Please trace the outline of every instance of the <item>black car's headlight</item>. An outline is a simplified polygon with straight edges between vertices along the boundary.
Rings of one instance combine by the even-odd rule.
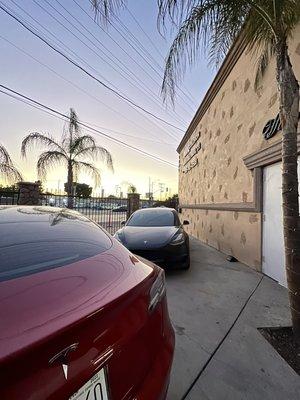
[[[182,233],[177,233],[172,239],[170,243],[172,245],[179,245],[184,243],[184,234]]]

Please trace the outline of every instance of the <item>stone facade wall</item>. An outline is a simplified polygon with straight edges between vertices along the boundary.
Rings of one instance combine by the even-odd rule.
[[[190,221],[190,225],[185,226],[186,231],[193,236],[224,253],[233,256],[257,270],[261,270],[261,249],[258,243],[261,236],[261,213],[255,213],[212,210],[183,209],[181,214],[182,220],[186,219]]]
[[[193,205],[250,203],[254,200],[252,172],[244,165],[243,158],[253,152],[266,147],[280,139],[280,132],[267,141],[263,138],[262,131],[268,120],[275,118],[278,113],[278,99],[274,59],[270,64],[259,89],[255,92],[254,87],[255,76],[258,54],[244,52],[237,62],[208,109],[180,153],[179,188],[179,200],[181,205]],[[254,214],[246,212],[204,210],[200,208],[194,210],[182,208],[182,219],[190,219],[189,233],[203,241],[225,252],[233,255],[247,264],[259,269],[261,264],[261,217],[259,213]],[[294,32],[294,38],[290,45],[290,52],[292,61],[296,74],[300,81],[300,25]],[[193,159],[197,160],[198,164],[188,172],[183,173],[189,147],[198,136],[202,147]]]

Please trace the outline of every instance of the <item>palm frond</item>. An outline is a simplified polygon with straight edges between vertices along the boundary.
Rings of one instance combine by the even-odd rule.
[[[202,52],[211,56],[217,55],[222,58],[230,46],[240,30],[245,18],[245,10],[241,13],[240,18],[233,18],[228,10],[231,6],[229,0],[224,1],[218,0],[201,0],[199,4],[192,8],[181,26],[171,46],[166,60],[165,69],[162,87],[162,94],[165,101],[169,99],[174,101],[176,85],[181,81],[186,70],[187,64],[192,65],[195,61],[198,55]]]
[[[23,180],[22,176],[18,170],[10,163],[4,163],[0,162],[0,180],[11,183],[15,183]]]
[[[52,169],[57,166],[67,162],[68,159],[65,153],[60,151],[51,150],[49,151],[43,152],[39,157],[37,164],[37,172],[38,176],[41,180],[45,179],[47,174],[48,170]]]
[[[72,108],[70,108],[70,114],[69,118],[70,122],[69,123],[69,131],[71,131],[76,134],[79,134],[80,132],[80,126],[79,122],[78,117],[74,109]]]
[[[49,135],[42,134],[38,132],[32,132],[23,139],[21,146],[21,156],[25,158],[27,154],[27,150],[36,146],[44,146],[49,148],[50,150],[55,151],[64,152],[64,150],[61,145],[57,142]]]
[[[291,37],[296,26],[300,20],[300,2],[297,0],[272,0],[271,3],[273,3],[273,8],[275,11],[277,25],[282,29],[282,35],[285,35],[286,38]]]
[[[12,164],[12,161],[9,155],[9,154],[6,149],[3,145],[0,145],[0,162],[6,164]]]
[[[62,217],[63,210],[59,211],[53,210],[50,211],[49,208],[46,208],[42,206],[43,207],[23,208],[18,208],[17,211],[22,214],[31,215],[45,215],[45,214],[49,215],[49,224],[50,226],[54,226],[58,224],[64,220],[64,217]]]
[[[245,24],[244,30],[244,34],[245,40],[249,49],[254,51],[258,51],[272,45],[275,40],[274,33],[271,27],[265,21],[261,14],[256,11],[252,9]],[[270,6],[266,12],[272,13]]]
[[[186,15],[188,15],[192,9],[197,5],[198,1],[196,0],[188,0],[184,1],[180,0],[158,0],[158,14],[157,23],[159,31],[166,29],[167,16],[169,17],[173,25],[177,26],[182,24]]]
[[[242,33],[246,46],[251,50],[264,49],[268,47],[271,49],[276,41],[285,40],[291,36],[296,25],[300,20],[300,0],[294,0],[189,0],[185,1],[179,0],[158,0],[159,8],[159,23],[164,25],[167,17],[173,22],[179,23],[180,27],[167,56],[162,87],[162,94],[165,101],[169,99],[174,100],[176,86],[182,79],[188,65],[192,65],[201,52],[208,55],[210,61],[218,66],[236,38]],[[258,71],[260,75],[266,70],[267,60],[266,55],[262,55]]]
[[[72,214],[69,212],[65,212],[63,209],[58,212],[54,213],[51,213],[49,220],[50,224],[50,226],[55,226],[59,224],[59,223],[66,222],[66,220],[80,220],[85,221],[84,217],[79,216],[76,214]]]
[[[128,185],[128,193],[133,193],[133,194],[137,192],[137,189],[135,185],[131,183]]]
[[[91,135],[83,135],[76,138],[74,139],[71,145],[70,153],[71,151],[72,156],[76,156],[79,152],[87,147],[91,147],[96,146],[96,143],[94,139]]]
[[[257,63],[257,67],[254,86],[255,90],[257,91],[264,77],[269,65],[271,58],[274,56],[275,52],[275,46],[271,45],[267,45],[259,57]]]
[[[80,220],[84,222],[88,222],[88,220],[82,215],[70,213],[70,211],[66,211],[63,209],[58,210],[60,211],[55,210],[51,210],[48,208],[43,207],[45,206],[35,206],[37,207],[29,208],[25,207],[21,208],[21,207],[17,208],[17,211],[22,214],[31,215],[45,215],[45,214],[49,215],[49,220],[50,226],[54,226],[58,224],[67,220]]]
[[[121,8],[125,5],[127,1],[125,0],[90,0],[90,2],[95,13],[95,18],[105,25],[114,17],[119,10]]]
[[[68,130],[64,130],[60,144],[49,135],[44,135],[37,132],[32,133],[23,139],[21,150],[21,155],[25,158],[27,150],[35,145],[43,145],[49,149],[40,154],[37,164],[37,169],[38,177],[43,180],[45,179],[48,171],[54,168],[58,165],[71,163],[75,180],[76,180],[79,171],[81,170],[92,176],[98,186],[100,179],[100,171],[88,161],[98,159],[105,162],[108,167],[113,171],[113,164],[111,155],[106,149],[96,145],[95,139],[90,135],[81,135],[80,130],[80,126],[76,112],[70,108],[70,118]],[[7,153],[3,152],[3,158],[7,158]]]
[[[112,157],[109,151],[104,148],[100,146],[95,145],[95,146],[86,147],[79,151],[76,155],[76,159],[84,157],[86,157],[93,160],[98,160],[103,161],[110,170],[113,171],[113,164]]]
[[[97,188],[100,184],[101,180],[101,175],[100,170],[90,163],[82,161],[77,161],[73,160],[73,166],[74,176],[79,176],[77,175],[81,172],[90,176],[91,176]]]
[[[69,120],[66,123],[64,128],[61,142],[63,147],[67,153],[71,153],[74,140],[78,139],[80,136],[80,131],[81,131],[78,117],[74,109],[70,108],[69,116]]]
[[[18,170],[13,164],[12,160],[8,152],[4,146],[0,144],[0,179],[7,182],[12,182],[12,183],[20,181],[23,179],[21,174]]]

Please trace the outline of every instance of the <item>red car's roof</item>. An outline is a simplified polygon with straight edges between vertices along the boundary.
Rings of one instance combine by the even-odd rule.
[[[46,224],[49,224],[49,219],[53,218],[58,215],[60,215],[71,218],[73,216],[81,219],[82,220],[89,220],[85,216],[75,211],[69,209],[63,208],[43,206],[19,206],[15,205],[11,206],[1,205],[0,208],[0,223],[17,222],[26,222],[30,221],[43,222]]]
[[[0,303],[1,328],[0,333],[0,360],[11,356],[85,318],[93,313],[100,311],[117,298],[132,289],[153,273],[153,269],[140,262],[120,244],[86,218],[75,212],[45,207],[7,207],[0,210],[0,227],[8,232],[2,237],[0,245]],[[41,262],[40,257],[45,257],[48,262]],[[80,229],[84,234],[80,239]],[[27,273],[22,273],[23,266]],[[32,245],[33,251],[28,251]],[[74,259],[69,257],[74,253]],[[55,256],[59,251],[59,258]]]
[[[109,249],[113,244],[108,234],[87,218],[76,212],[64,209],[37,206],[35,207],[11,207],[3,208],[0,213],[0,230],[6,233],[1,237],[0,246],[0,281],[12,279],[64,265],[70,264],[93,256]]]

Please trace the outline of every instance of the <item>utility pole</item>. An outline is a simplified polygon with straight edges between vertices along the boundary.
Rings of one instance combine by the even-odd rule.
[[[120,192],[121,192],[121,186],[120,185],[116,185],[115,188],[115,192],[117,197],[118,197]]]
[[[165,184],[161,182],[159,182],[159,186],[160,196],[160,202],[162,199],[162,194],[164,190],[165,186]]]

